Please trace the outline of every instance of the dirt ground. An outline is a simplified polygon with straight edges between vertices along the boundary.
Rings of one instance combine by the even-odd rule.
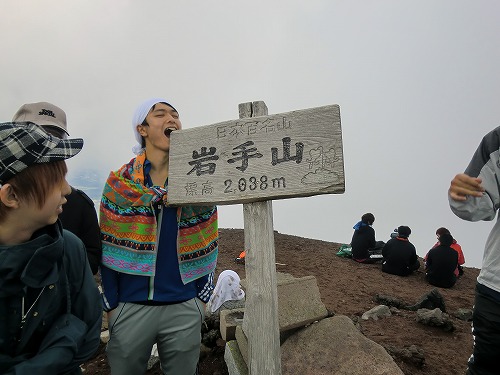
[[[359,321],[363,335],[386,347],[405,348],[415,345],[423,351],[426,361],[422,369],[396,358],[397,363],[406,375],[455,375],[465,373],[467,360],[471,353],[472,347],[471,323],[451,318],[456,329],[452,332],[446,332],[439,328],[424,326],[416,322],[414,312],[403,310],[398,314],[377,321],[371,320],[366,321],[359,319],[363,313],[377,305],[373,298],[378,294],[389,295],[411,304],[415,303],[434,288],[425,282],[422,270],[406,278],[382,273],[380,264],[366,265],[335,256],[340,244],[282,234],[275,232],[275,252],[278,272],[289,273],[296,277],[313,275],[317,278],[322,300],[328,310],[336,314],[346,315]],[[447,312],[452,314],[460,308],[472,309],[473,303],[475,282],[480,269],[465,267],[465,273],[452,289],[437,288],[445,300]],[[245,266],[234,261],[243,248],[244,238],[243,229],[220,229],[220,252],[216,275],[226,269],[231,269],[237,272],[241,278],[245,278]],[[227,370],[224,361],[224,342],[220,342],[219,346],[200,362],[200,375],[227,375]],[[110,374],[103,347],[100,349],[95,358],[83,365],[86,374],[105,375]],[[157,366],[146,374],[162,374]],[[428,244],[432,246],[433,237]]]

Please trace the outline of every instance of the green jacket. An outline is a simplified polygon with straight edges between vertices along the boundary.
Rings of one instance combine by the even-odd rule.
[[[48,226],[36,232],[31,240],[25,243],[13,246],[0,246],[0,338],[0,373],[21,375],[26,374],[51,375],[80,373],[79,365],[92,357],[99,346],[102,314],[102,307],[98,290],[88,263],[84,245],[75,235],[63,229],[59,221],[55,224]]]

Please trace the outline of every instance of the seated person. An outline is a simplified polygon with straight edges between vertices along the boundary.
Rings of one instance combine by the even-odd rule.
[[[447,233],[443,233],[439,238],[439,245],[431,249],[426,256],[425,271],[426,269],[426,280],[432,285],[444,288],[451,288],[456,283],[457,277],[456,272],[459,258],[458,254],[451,246],[453,242],[453,238],[451,234]]]
[[[462,276],[464,272],[462,267],[465,262],[465,259],[461,247],[453,237],[453,241],[450,247],[455,250],[458,254],[458,263],[457,267],[454,272],[457,277],[458,277]],[[439,238],[442,234],[447,233],[451,235],[450,231],[446,228],[442,227],[436,230],[436,235],[439,241],[435,243],[433,247],[434,248],[440,245],[440,243]],[[427,255],[424,259],[425,262],[426,260]]]
[[[407,276],[420,267],[420,264],[416,252],[416,250],[413,244],[409,242],[408,238],[411,233],[411,229],[407,226],[399,226],[397,231],[399,235],[395,238],[391,238],[384,246],[382,252],[383,257],[382,270],[384,272],[401,276]]]
[[[352,259],[361,263],[374,263],[379,260],[376,256],[371,257],[377,247],[377,242],[375,239],[375,232],[372,226],[375,219],[373,213],[367,213],[362,216],[360,221],[353,227],[354,231],[351,242]]]

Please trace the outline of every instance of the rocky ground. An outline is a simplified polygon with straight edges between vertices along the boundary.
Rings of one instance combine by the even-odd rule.
[[[336,252],[340,244],[275,233],[276,271],[289,273],[296,277],[314,275],[317,279],[323,303],[332,313],[345,315],[358,322],[364,335],[385,347],[396,351],[415,345],[424,355],[424,367],[419,367],[409,358],[394,355],[396,362],[406,375],[453,375],[465,373],[467,360],[472,349],[471,323],[451,317],[455,329],[452,333],[436,327],[429,327],[416,322],[414,312],[403,310],[393,316],[376,321],[360,319],[361,315],[378,304],[374,299],[377,295],[391,296],[410,305],[416,303],[434,288],[426,283],[421,269],[413,275],[405,278],[382,273],[379,264],[367,265],[357,263],[349,259],[337,257]],[[451,315],[461,308],[472,309],[474,296],[474,288],[479,269],[465,267],[465,274],[452,289],[438,289],[444,299],[447,312]],[[237,264],[233,261],[243,249],[244,239],[242,229],[220,229],[220,252],[217,269],[217,275],[225,269],[232,269],[245,279],[245,267],[241,264]],[[218,340],[212,350],[200,359],[200,375],[227,375],[227,370],[224,361],[224,341]],[[105,357],[104,349],[102,346],[96,356],[83,366],[86,374],[105,375],[110,374]],[[147,374],[161,374],[159,368],[155,365]],[[433,245],[433,238],[430,238],[429,247]]]

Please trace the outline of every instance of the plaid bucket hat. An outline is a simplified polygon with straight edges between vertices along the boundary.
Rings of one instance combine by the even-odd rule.
[[[39,126],[30,122],[24,122],[14,123],[11,122],[7,123],[0,123],[0,185],[5,183],[10,179],[31,165],[51,162],[71,158],[80,152],[83,146],[83,139],[79,138],[62,140],[47,133]]]

